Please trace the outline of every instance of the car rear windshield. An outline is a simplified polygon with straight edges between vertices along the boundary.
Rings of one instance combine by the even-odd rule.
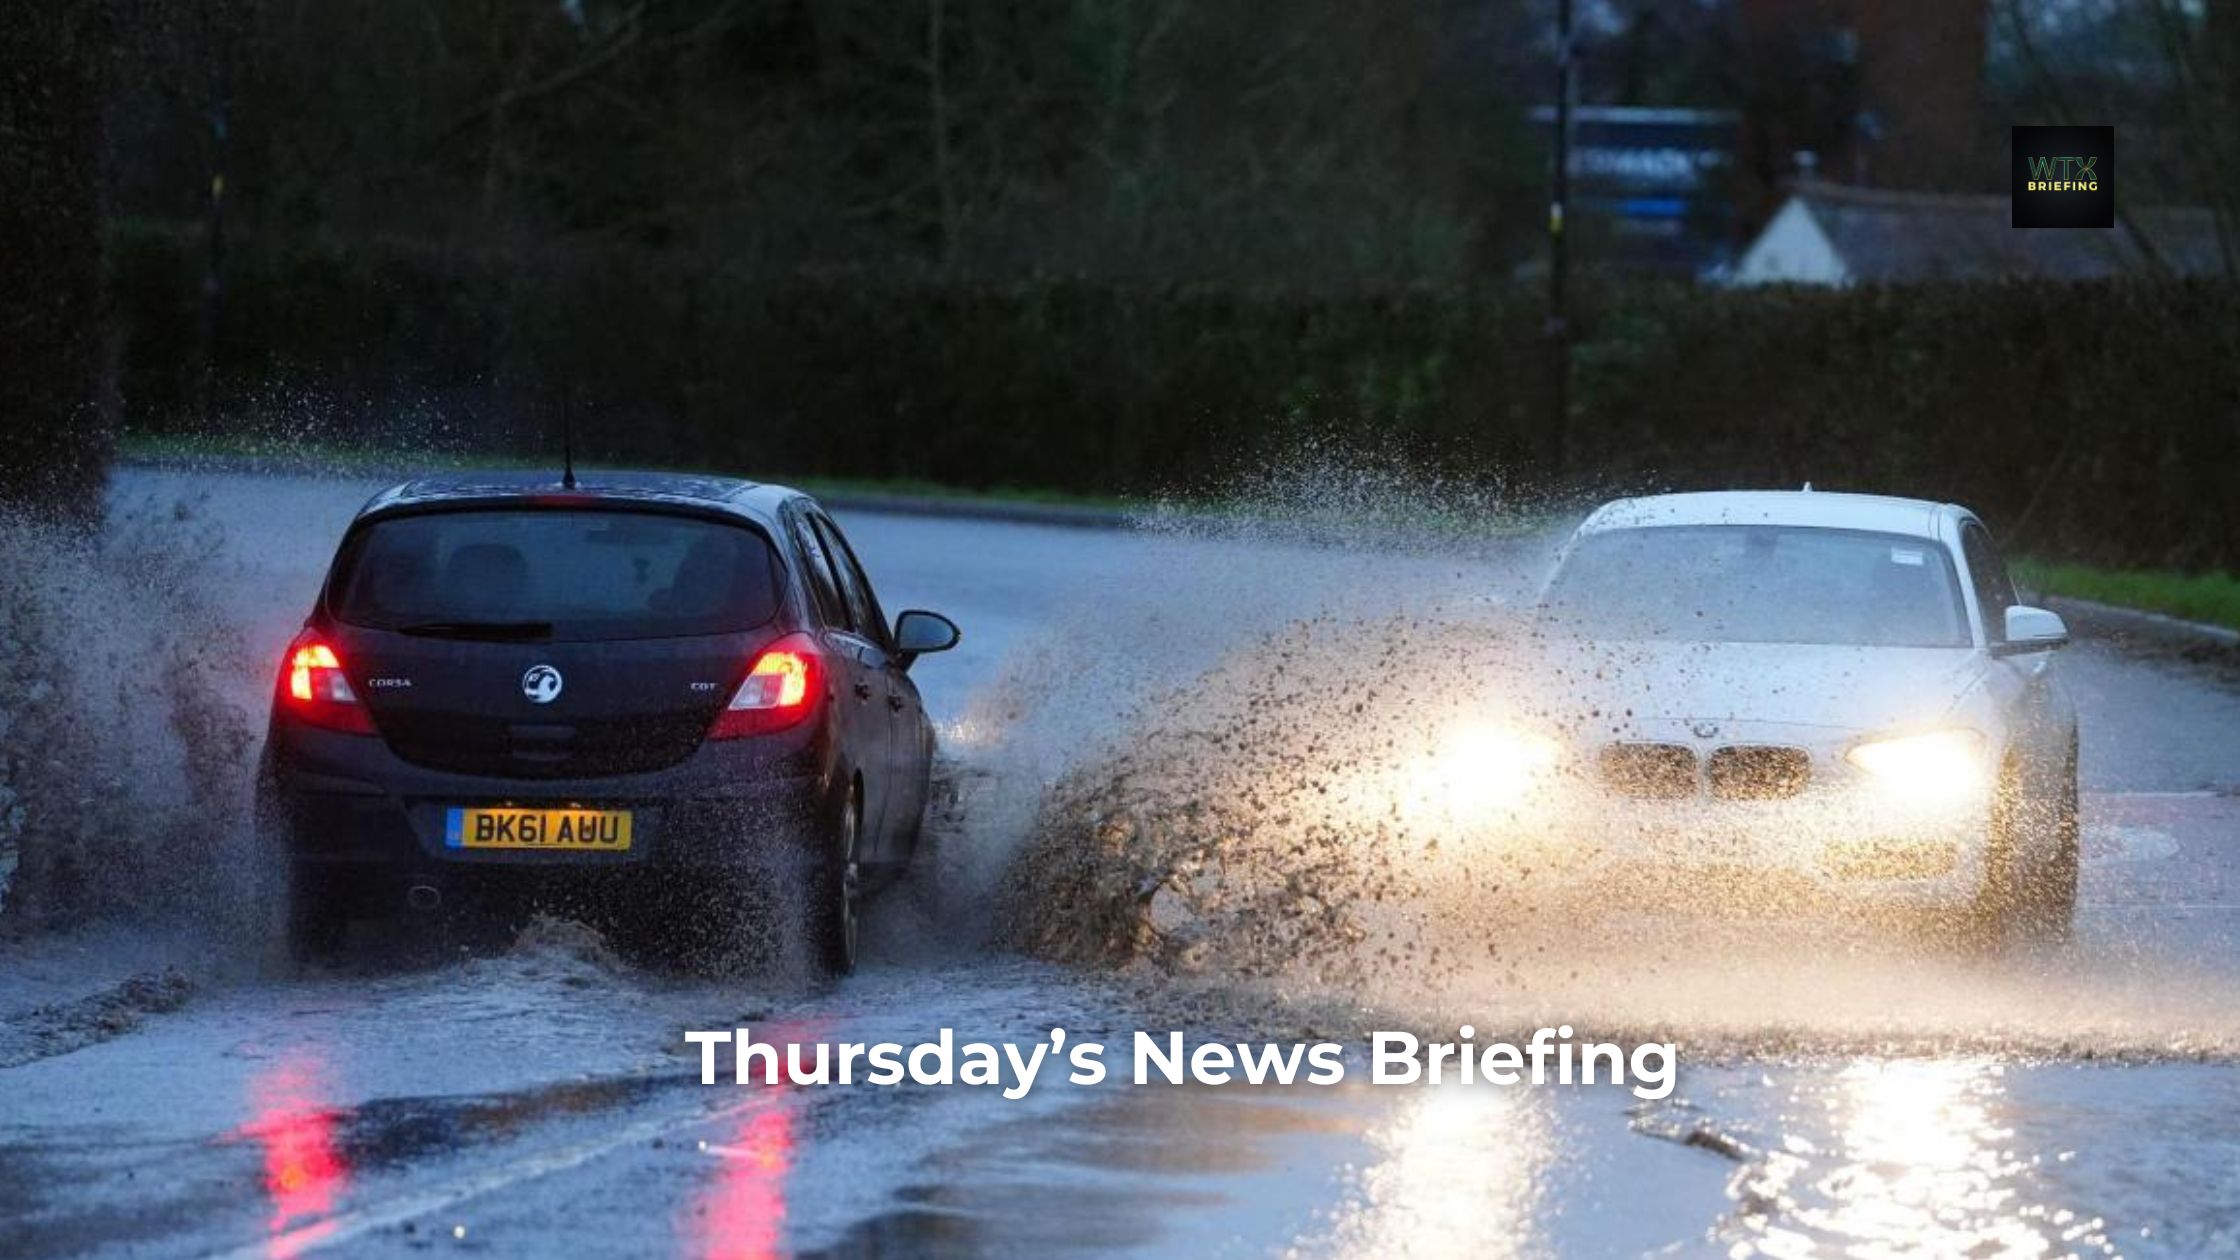
[[[775,616],[783,583],[779,564],[764,536],[749,528],[682,516],[615,510],[449,510],[382,520],[355,533],[346,545],[330,582],[329,612],[348,625],[445,637],[573,641],[663,638],[731,633],[759,626]]]
[[[1543,603],[1558,627],[1586,637],[1920,647],[1965,647],[1971,643],[1958,583],[1946,548],[1932,540],[1871,532],[1765,526],[1674,526],[1615,530],[1588,535],[1571,551],[1552,580]]]

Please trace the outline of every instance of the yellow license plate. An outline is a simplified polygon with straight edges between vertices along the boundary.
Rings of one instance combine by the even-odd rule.
[[[579,809],[546,809],[454,807],[447,811],[446,844],[454,848],[626,852],[632,845],[632,815],[630,811]]]

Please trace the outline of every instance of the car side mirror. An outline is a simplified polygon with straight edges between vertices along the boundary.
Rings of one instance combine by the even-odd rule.
[[[922,654],[950,650],[960,641],[961,633],[955,623],[940,614],[923,610],[907,610],[897,616],[893,636],[897,653],[907,662]]]
[[[2015,605],[2004,609],[2004,642],[1993,646],[1994,655],[2014,655],[2055,649],[2067,644],[2069,636],[2065,623],[2059,615],[2043,608]]]

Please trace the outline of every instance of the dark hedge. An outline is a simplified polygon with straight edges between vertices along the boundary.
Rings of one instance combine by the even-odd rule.
[[[1402,450],[1464,476],[1541,476],[1549,426],[1541,296],[1529,286],[1363,293],[1115,286],[1054,279],[976,286],[849,277],[760,281],[649,253],[468,254],[359,242],[275,254],[244,248],[232,258],[214,368],[224,426],[273,426],[308,437],[550,450],[559,391],[571,394],[583,447],[602,459],[1111,492],[1187,489],[1314,435]],[[1580,296],[1567,480],[1604,489],[1799,484],[1954,499],[1977,507],[2021,549],[2102,563],[2240,569],[2240,291],[2225,283],[2141,281],[1852,290],[1727,290],[1671,285],[1592,286]],[[209,428],[193,399],[200,270],[191,236],[121,230],[113,248],[130,423],[157,432]]]

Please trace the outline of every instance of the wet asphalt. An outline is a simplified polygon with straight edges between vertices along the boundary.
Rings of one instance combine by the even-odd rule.
[[[253,967],[210,970],[184,1002],[72,1049],[0,1068],[0,1255],[1027,1255],[2203,1254],[2240,1245],[2240,687],[2225,673],[2166,651],[2088,640],[2059,662],[2081,712],[2087,821],[2079,937],[2071,957],[2027,973],[1986,972],[1964,960],[1845,953],[1818,970],[1719,957],[1668,968],[1627,1000],[1720,1048],[1685,1065],[1674,1099],[1644,1106],[1618,1089],[1043,1087],[1018,1102],[968,1088],[702,1088],[680,1030],[749,1023],[798,1040],[918,1040],[947,1025],[972,1038],[1033,1040],[1054,1024],[1124,1042],[1144,978],[1085,975],[987,950],[940,896],[900,891],[859,975],[833,988],[643,974],[576,940],[385,970],[296,977]],[[938,608],[966,627],[963,647],[918,667],[928,704],[961,763],[1000,746],[989,811],[1018,810],[1088,742],[1124,737],[1126,712],[1303,608],[1302,597],[1392,586],[1434,605],[1510,597],[1526,570],[1261,543],[860,513],[841,516],[889,608]],[[126,470],[113,490],[119,505],[187,501],[223,538],[212,591],[244,629],[247,660],[275,659],[312,595],[334,537],[371,484]],[[15,967],[55,993],[144,968],[163,946],[99,934],[21,954]],[[971,888],[1002,860],[966,840],[943,877]]]

